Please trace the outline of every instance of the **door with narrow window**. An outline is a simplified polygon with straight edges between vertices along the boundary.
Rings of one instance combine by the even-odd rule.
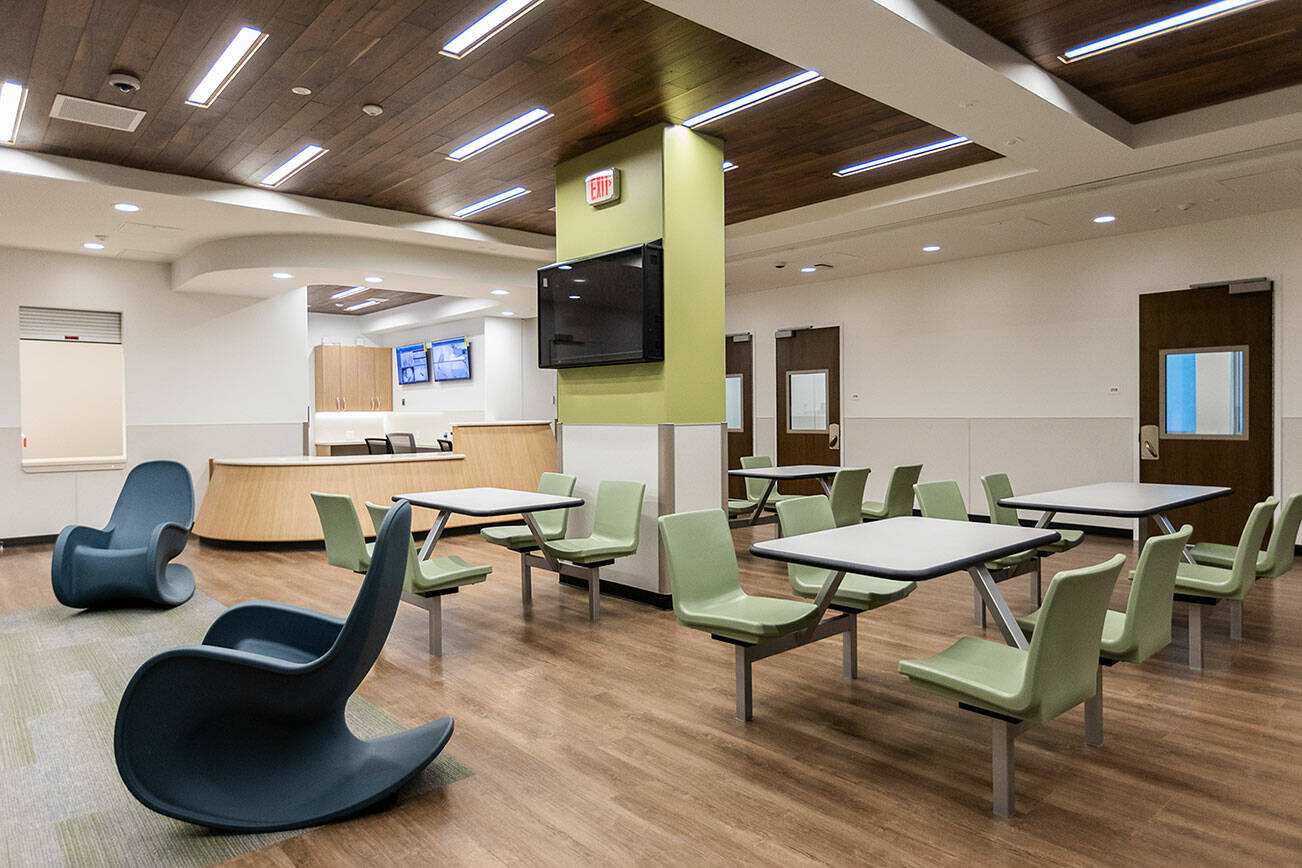
[[[777,465],[811,464],[840,465],[840,327],[782,329],[776,333]],[[783,493],[820,494],[824,491],[816,480],[783,484]]]
[[[753,437],[753,393],[752,389],[753,343],[750,334],[734,334],[725,337],[725,398],[728,462],[728,469],[741,468],[740,458],[754,454]],[[744,498],[744,480],[729,476],[729,498]]]
[[[1273,373],[1273,293],[1266,281],[1249,285],[1254,291],[1232,291],[1230,285],[1209,286],[1140,296],[1140,479],[1144,482],[1229,486],[1233,495],[1173,511],[1171,518],[1175,524],[1192,523],[1195,540],[1236,544],[1252,506],[1272,493],[1274,442]]]

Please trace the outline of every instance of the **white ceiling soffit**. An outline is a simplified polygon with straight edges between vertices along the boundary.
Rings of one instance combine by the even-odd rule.
[[[499,303],[482,299],[441,297],[436,299],[404,305],[389,311],[381,311],[360,317],[359,330],[366,335],[378,335],[407,329],[428,327],[432,325],[488,315],[499,312],[503,307]],[[531,301],[528,309],[509,307],[520,317],[535,316]]]

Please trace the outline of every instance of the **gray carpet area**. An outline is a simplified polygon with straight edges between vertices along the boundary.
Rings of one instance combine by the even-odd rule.
[[[296,832],[255,835],[217,834],[150,812],[132,797],[118,778],[112,747],[114,722],[120,694],[137,667],[151,656],[169,648],[197,644],[224,606],[198,592],[190,602],[171,610],[125,610],[81,613],[58,606],[0,615],[0,864],[96,866],[126,865],[193,866],[210,864],[300,834]],[[375,738],[405,729],[384,710],[354,695],[347,708],[349,725],[360,738]],[[468,776],[468,769],[444,754],[398,795],[400,801]]]

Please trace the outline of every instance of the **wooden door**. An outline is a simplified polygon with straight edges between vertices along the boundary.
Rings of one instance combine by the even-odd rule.
[[[839,327],[782,330],[776,334],[777,448],[776,465],[812,464],[840,465],[840,376]],[[816,480],[808,480],[783,485],[783,493],[820,494],[824,492]]]
[[[317,411],[331,411],[342,410],[342,375],[343,347],[336,345],[318,345],[314,350],[315,396],[315,407]]]
[[[725,350],[726,380],[728,469],[740,469],[740,458],[753,455],[753,342],[750,334],[725,336]],[[741,478],[729,477],[729,497],[745,498],[744,482]]]
[[[392,411],[393,407],[392,400],[393,396],[392,385],[392,367],[391,360],[393,349],[380,347],[370,349],[371,393],[375,399],[375,409],[379,411]]]
[[[1170,517],[1177,527],[1186,522],[1194,525],[1194,540],[1236,544],[1252,506],[1272,493],[1274,442],[1273,373],[1273,291],[1232,293],[1223,285],[1140,296],[1140,368],[1141,481],[1230,486],[1233,495],[1177,510]]]

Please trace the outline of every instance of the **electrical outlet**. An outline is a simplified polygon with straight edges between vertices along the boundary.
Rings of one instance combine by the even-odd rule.
[[[1109,387],[1108,392],[1111,395],[1119,395],[1121,390],[1119,386],[1114,385]]]

